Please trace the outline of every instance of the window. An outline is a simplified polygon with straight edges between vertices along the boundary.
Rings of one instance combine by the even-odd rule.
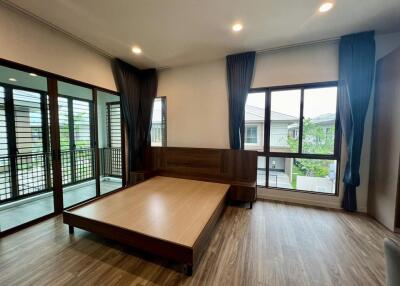
[[[277,188],[317,193],[336,194],[337,170],[339,159],[340,136],[338,131],[337,108],[337,86],[335,82],[327,83],[298,85],[289,87],[265,88],[263,93],[250,93],[246,103],[245,122],[245,149],[252,149],[251,144],[257,143],[257,129],[253,129],[252,121],[254,112],[253,105],[257,105],[257,109],[266,111],[266,121],[263,116],[259,126],[262,126],[268,140],[256,149],[259,153],[257,184],[271,188]],[[260,94],[260,99],[256,101],[255,94]],[[265,100],[261,101],[261,96],[264,96]]]
[[[151,133],[151,146],[166,146],[167,144],[166,131],[166,98],[164,97],[157,97],[159,98],[155,98],[153,106],[152,122]]]
[[[121,146],[121,106],[119,102],[107,102],[106,104],[107,114],[106,119],[107,117],[107,143],[108,147],[113,148],[120,148]]]
[[[249,93],[247,99],[245,107],[245,119],[244,142],[244,149],[248,150],[252,150],[263,151],[264,147],[264,136],[265,102],[265,92],[256,92],[252,93]]]
[[[257,144],[257,126],[246,126],[245,129],[245,143],[250,144]]]

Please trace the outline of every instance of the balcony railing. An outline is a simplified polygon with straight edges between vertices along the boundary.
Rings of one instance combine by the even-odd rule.
[[[99,149],[100,153],[100,175],[103,176],[116,177],[121,178],[122,176],[122,165],[121,148],[101,148]]]
[[[27,196],[35,195],[41,193],[52,191],[52,170],[50,153],[31,153],[29,154],[19,154],[16,156],[4,156],[0,157],[0,203],[12,200],[17,200]],[[63,186],[68,186],[95,179],[95,148],[82,149],[63,151],[61,153],[62,179]],[[100,176],[122,177],[122,171],[121,148],[99,148],[100,160]]]

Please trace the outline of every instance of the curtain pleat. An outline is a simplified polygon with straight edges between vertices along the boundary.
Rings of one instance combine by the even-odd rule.
[[[356,190],[360,183],[360,176],[359,172],[364,129],[364,124],[372,88],[375,65],[375,47],[374,32],[362,32],[341,37],[339,48],[339,82],[338,86],[339,96],[339,108],[342,131],[345,138],[348,156],[343,180],[345,185],[345,190],[342,203],[342,208],[349,211],[357,211]]]
[[[153,102],[156,95],[158,82],[156,69],[141,70],[118,59],[114,61],[114,71],[116,84],[121,96],[121,103],[123,115],[127,124],[128,150],[128,168],[129,172],[142,171],[144,168],[144,151],[146,147],[150,146],[150,134]]]
[[[241,129],[244,120],[245,106],[248,92],[251,86],[255,60],[255,52],[249,52],[245,53],[237,54],[227,56],[226,61],[229,104],[229,129],[230,149],[243,149],[244,145],[243,143],[244,139],[244,135]]]

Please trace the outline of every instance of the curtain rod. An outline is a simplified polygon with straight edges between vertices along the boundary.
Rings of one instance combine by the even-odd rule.
[[[316,45],[320,44],[331,43],[336,42],[340,40],[340,37],[336,37],[332,38],[324,39],[322,40],[312,41],[300,43],[288,45],[279,46],[277,47],[264,49],[256,50],[256,54],[261,54],[283,50],[298,47]]]

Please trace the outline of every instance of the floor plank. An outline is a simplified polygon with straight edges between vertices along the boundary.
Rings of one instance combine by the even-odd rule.
[[[149,257],[132,249],[84,231],[77,229],[74,235],[70,235],[60,216],[4,238],[0,240],[0,285],[173,285],[359,285],[384,285],[384,270],[383,239],[388,236],[400,242],[400,237],[393,234],[375,221],[363,215],[351,214],[333,211],[261,201],[257,201],[252,210],[236,207],[228,207],[216,229],[210,244],[193,277],[187,277],[179,272],[179,266],[153,257]]]

